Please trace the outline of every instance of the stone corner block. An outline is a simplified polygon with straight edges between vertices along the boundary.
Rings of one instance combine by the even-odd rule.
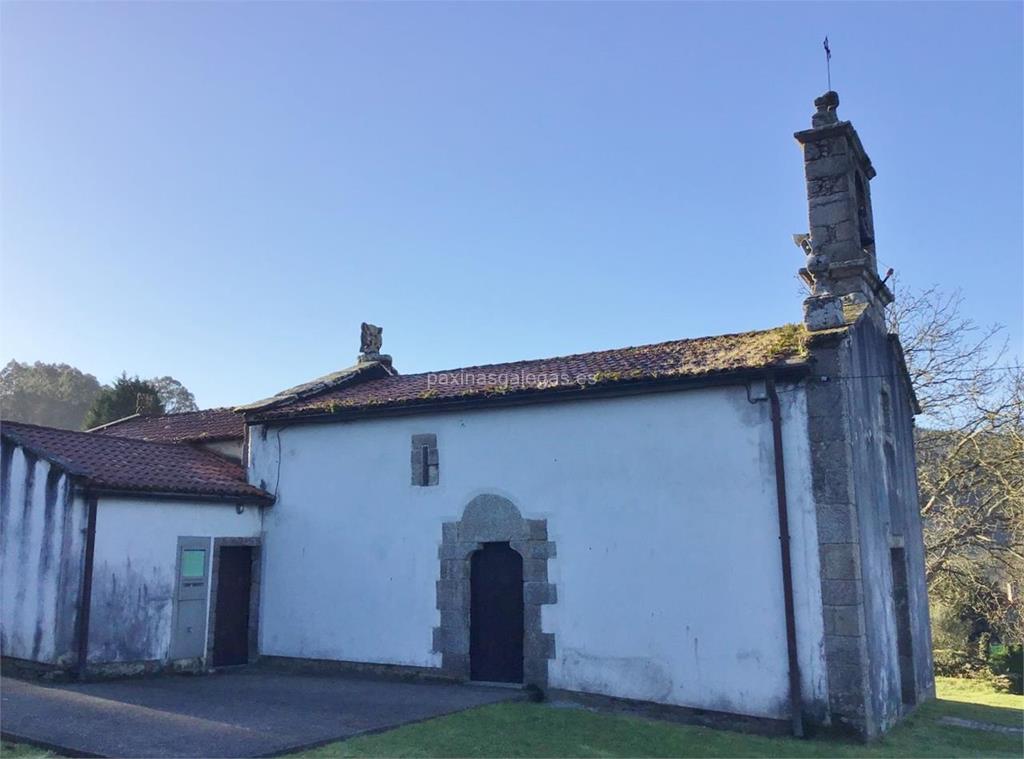
[[[473,552],[483,547],[480,543],[470,542],[462,542],[452,543],[444,542],[439,546],[438,555],[441,560],[466,560]]]
[[[447,625],[442,622],[441,626],[434,628],[433,641],[434,651],[446,654],[469,654],[470,646],[470,638],[468,625],[452,624]]]
[[[556,555],[555,543],[548,541],[529,541],[515,540],[510,542],[510,546],[515,550],[522,555],[524,559],[545,559],[554,558]]]
[[[557,590],[554,584],[546,582],[524,582],[523,588],[524,592],[524,604],[537,605],[553,604],[557,603]]]
[[[444,579],[436,581],[436,590],[437,598],[436,609],[466,609],[469,604],[469,584],[466,580],[455,579],[451,580]]]
[[[555,636],[551,633],[540,632],[527,635],[524,641],[524,654],[527,659],[555,659]]]
[[[861,607],[857,605],[839,606],[824,605],[823,609],[824,613],[824,629],[827,636],[864,636],[865,628]]]
[[[460,679],[469,679],[470,675],[470,659],[468,653],[463,653],[443,652],[442,657],[442,671],[452,677]]]
[[[820,503],[817,510],[818,541],[822,544],[832,544],[851,543],[857,540],[855,512],[853,507],[847,503]]]
[[[836,298],[829,296],[813,296],[804,301],[804,322],[809,330],[815,331],[839,327],[845,324],[845,317],[841,302]]]
[[[524,582],[548,582],[548,564],[546,559],[536,559],[524,558],[523,563],[523,576]]]
[[[527,536],[529,540],[535,540],[546,541],[548,537],[547,520],[543,519],[526,519]]]
[[[547,688],[548,682],[548,674],[547,659],[532,658],[528,657],[524,661],[524,684],[537,686],[542,689]]]
[[[863,601],[862,586],[860,580],[835,580],[823,579],[822,584],[822,600],[824,605],[843,606],[859,606]]]
[[[836,543],[834,544],[821,544],[820,549],[820,555],[822,578],[829,580],[855,580],[860,578],[860,554],[859,543]]]
[[[825,642],[826,658],[830,663],[860,668],[865,649],[865,641],[863,637],[857,636],[825,635]]]
[[[443,653],[444,649],[444,634],[441,627],[434,627],[432,630],[432,644],[431,653]]]
[[[442,541],[449,543],[454,543],[458,542],[458,522],[444,522],[442,525]]]
[[[449,559],[440,561],[441,566],[440,579],[445,580],[468,580],[470,576],[470,569],[469,562],[465,560],[457,560]]]

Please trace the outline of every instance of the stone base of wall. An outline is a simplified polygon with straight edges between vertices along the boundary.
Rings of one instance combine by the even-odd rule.
[[[791,721],[736,714],[725,712],[622,698],[605,695],[558,689],[550,689],[545,692],[546,701],[567,701],[598,710],[647,718],[762,735],[777,736],[790,735]]]
[[[64,682],[73,679],[73,673],[71,669],[63,665],[26,660],[13,657],[3,656],[0,660],[0,671],[4,677],[10,677],[19,679]]]
[[[90,662],[80,679],[87,681],[93,681],[128,678],[152,676],[162,674],[190,674],[194,675],[203,674],[208,671],[204,666],[201,658],[168,661],[154,660],[127,662]]]
[[[453,677],[440,668],[337,660],[311,659],[305,658],[261,655],[257,660],[257,666],[272,668],[283,671],[316,674],[341,674],[408,682],[460,682],[459,678]]]
[[[73,665],[51,664],[18,659],[11,657],[3,657],[0,662],[4,676],[15,677],[21,679],[34,679],[61,682],[76,680],[93,681],[150,676],[163,673],[176,674],[200,674],[206,671],[200,658],[170,661],[152,660],[125,662],[90,662],[80,676]]]

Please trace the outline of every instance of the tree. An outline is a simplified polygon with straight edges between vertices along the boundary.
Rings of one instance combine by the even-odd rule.
[[[1002,640],[1016,642],[1024,640],[1019,594],[1024,576],[1024,382],[1018,370],[999,394],[984,404],[979,403],[976,415],[953,430],[921,430],[918,439],[918,461],[922,516],[925,524],[926,573],[933,596],[976,617],[975,634],[992,633]]]
[[[112,386],[103,386],[85,417],[84,429],[90,429],[136,413],[140,395],[149,398],[147,410],[152,413],[162,413],[166,410],[157,388],[151,382],[128,376],[125,371],[115,380]]]
[[[889,311],[890,328],[900,334],[909,370],[924,416],[924,425],[917,432],[918,479],[926,549],[926,571],[931,599],[966,625],[973,641],[983,635],[993,635],[1006,642],[1019,643],[1024,637],[1024,616],[1019,594],[1024,588],[1024,376],[1018,366],[1005,367],[1006,346],[999,326],[983,328],[962,314],[963,299],[960,293],[944,294],[934,288],[903,294]]]
[[[68,429],[89,428],[136,412],[135,392],[125,382],[142,382],[137,392],[153,393],[159,402],[150,410],[173,413],[199,410],[193,395],[181,382],[168,375],[145,381],[128,377],[126,372],[110,386],[101,386],[96,377],[66,364],[24,363],[12,359],[0,372],[0,418]],[[96,414],[85,418],[97,403]]]
[[[162,402],[167,413],[178,413],[198,410],[194,395],[179,381],[169,376],[165,376],[152,379],[148,381],[156,390],[159,398]]]
[[[100,391],[100,384],[95,377],[66,364],[22,363],[12,359],[0,372],[0,418],[68,429],[79,429],[89,408]]]
[[[990,395],[1005,384],[1006,374],[1000,367],[1006,353],[1006,341],[998,342],[1004,328],[999,325],[982,327],[963,315],[963,297],[961,292],[944,293],[934,286],[925,290],[901,292],[887,312],[890,330],[899,335],[914,388],[923,412],[937,427],[955,427],[977,413],[976,402]],[[893,288],[895,293],[897,283],[894,279]]]

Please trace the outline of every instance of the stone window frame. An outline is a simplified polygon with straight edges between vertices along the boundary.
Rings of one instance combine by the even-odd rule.
[[[547,519],[525,519],[511,500],[495,494],[481,494],[467,504],[459,521],[442,523],[442,543],[439,549],[440,578],[437,582],[437,607],[440,612],[440,625],[433,630],[433,651],[442,654],[442,671],[448,676],[461,680],[470,680],[470,607],[471,603],[470,564],[472,555],[487,542],[508,542],[523,558],[524,638],[523,684],[546,689],[548,682],[548,660],[555,658],[555,635],[542,631],[541,606],[557,603],[557,588],[548,579],[548,561],[556,556],[555,543],[548,540]]]
[[[415,487],[424,487],[435,486],[439,484],[439,458],[436,434],[429,433],[413,434],[411,438],[411,485]]]
[[[210,569],[210,584],[207,629],[206,656],[205,661],[207,669],[213,669],[213,663],[217,600],[217,584],[219,576],[220,548],[224,546],[249,546],[252,550],[252,562],[251,571],[248,628],[248,648],[247,663],[254,663],[259,655],[259,625],[261,586],[262,542],[261,538],[248,538],[214,537]]]

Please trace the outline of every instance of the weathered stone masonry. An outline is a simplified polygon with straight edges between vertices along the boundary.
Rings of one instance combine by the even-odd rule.
[[[475,497],[466,507],[461,520],[442,524],[442,542],[439,550],[440,578],[437,582],[437,605],[442,623],[434,629],[434,651],[442,653],[442,668],[446,675],[461,679],[470,678],[470,560],[473,553],[482,548],[484,542],[508,542],[523,558],[524,636],[524,683],[543,688],[547,687],[548,661],[555,656],[555,635],[541,631],[541,606],[557,602],[556,586],[548,581],[548,561],[555,556],[555,543],[548,541],[547,520],[524,519],[512,501],[497,495],[486,494]]]
[[[857,731],[868,725],[865,695],[868,691],[866,642],[857,509],[850,475],[853,470],[850,434],[842,381],[841,343],[845,335],[829,335],[813,339],[811,348],[815,361],[815,375],[834,378],[831,382],[811,381],[807,385],[808,423],[812,460],[812,478],[817,517],[829,704],[832,719]]]
[[[904,709],[931,693],[926,591],[923,586],[923,544],[903,535],[920,535],[914,465],[912,418],[914,403],[897,341],[886,333],[884,310],[893,296],[878,275],[869,186],[875,172],[853,126],[837,117],[838,96],[833,91],[817,99],[812,128],[794,135],[804,150],[810,233],[796,238],[808,257],[801,274],[813,290],[804,305],[805,324],[810,332],[808,347],[814,367],[806,389],[814,498],[816,503],[828,692],[828,722],[869,738],[880,734],[895,722]],[[898,646],[898,607],[910,612],[913,635],[905,630]],[[903,562],[894,573],[890,560]],[[898,650],[909,652],[901,665]],[[899,585],[893,577],[913,579]],[[915,661],[907,661],[912,647]]]

